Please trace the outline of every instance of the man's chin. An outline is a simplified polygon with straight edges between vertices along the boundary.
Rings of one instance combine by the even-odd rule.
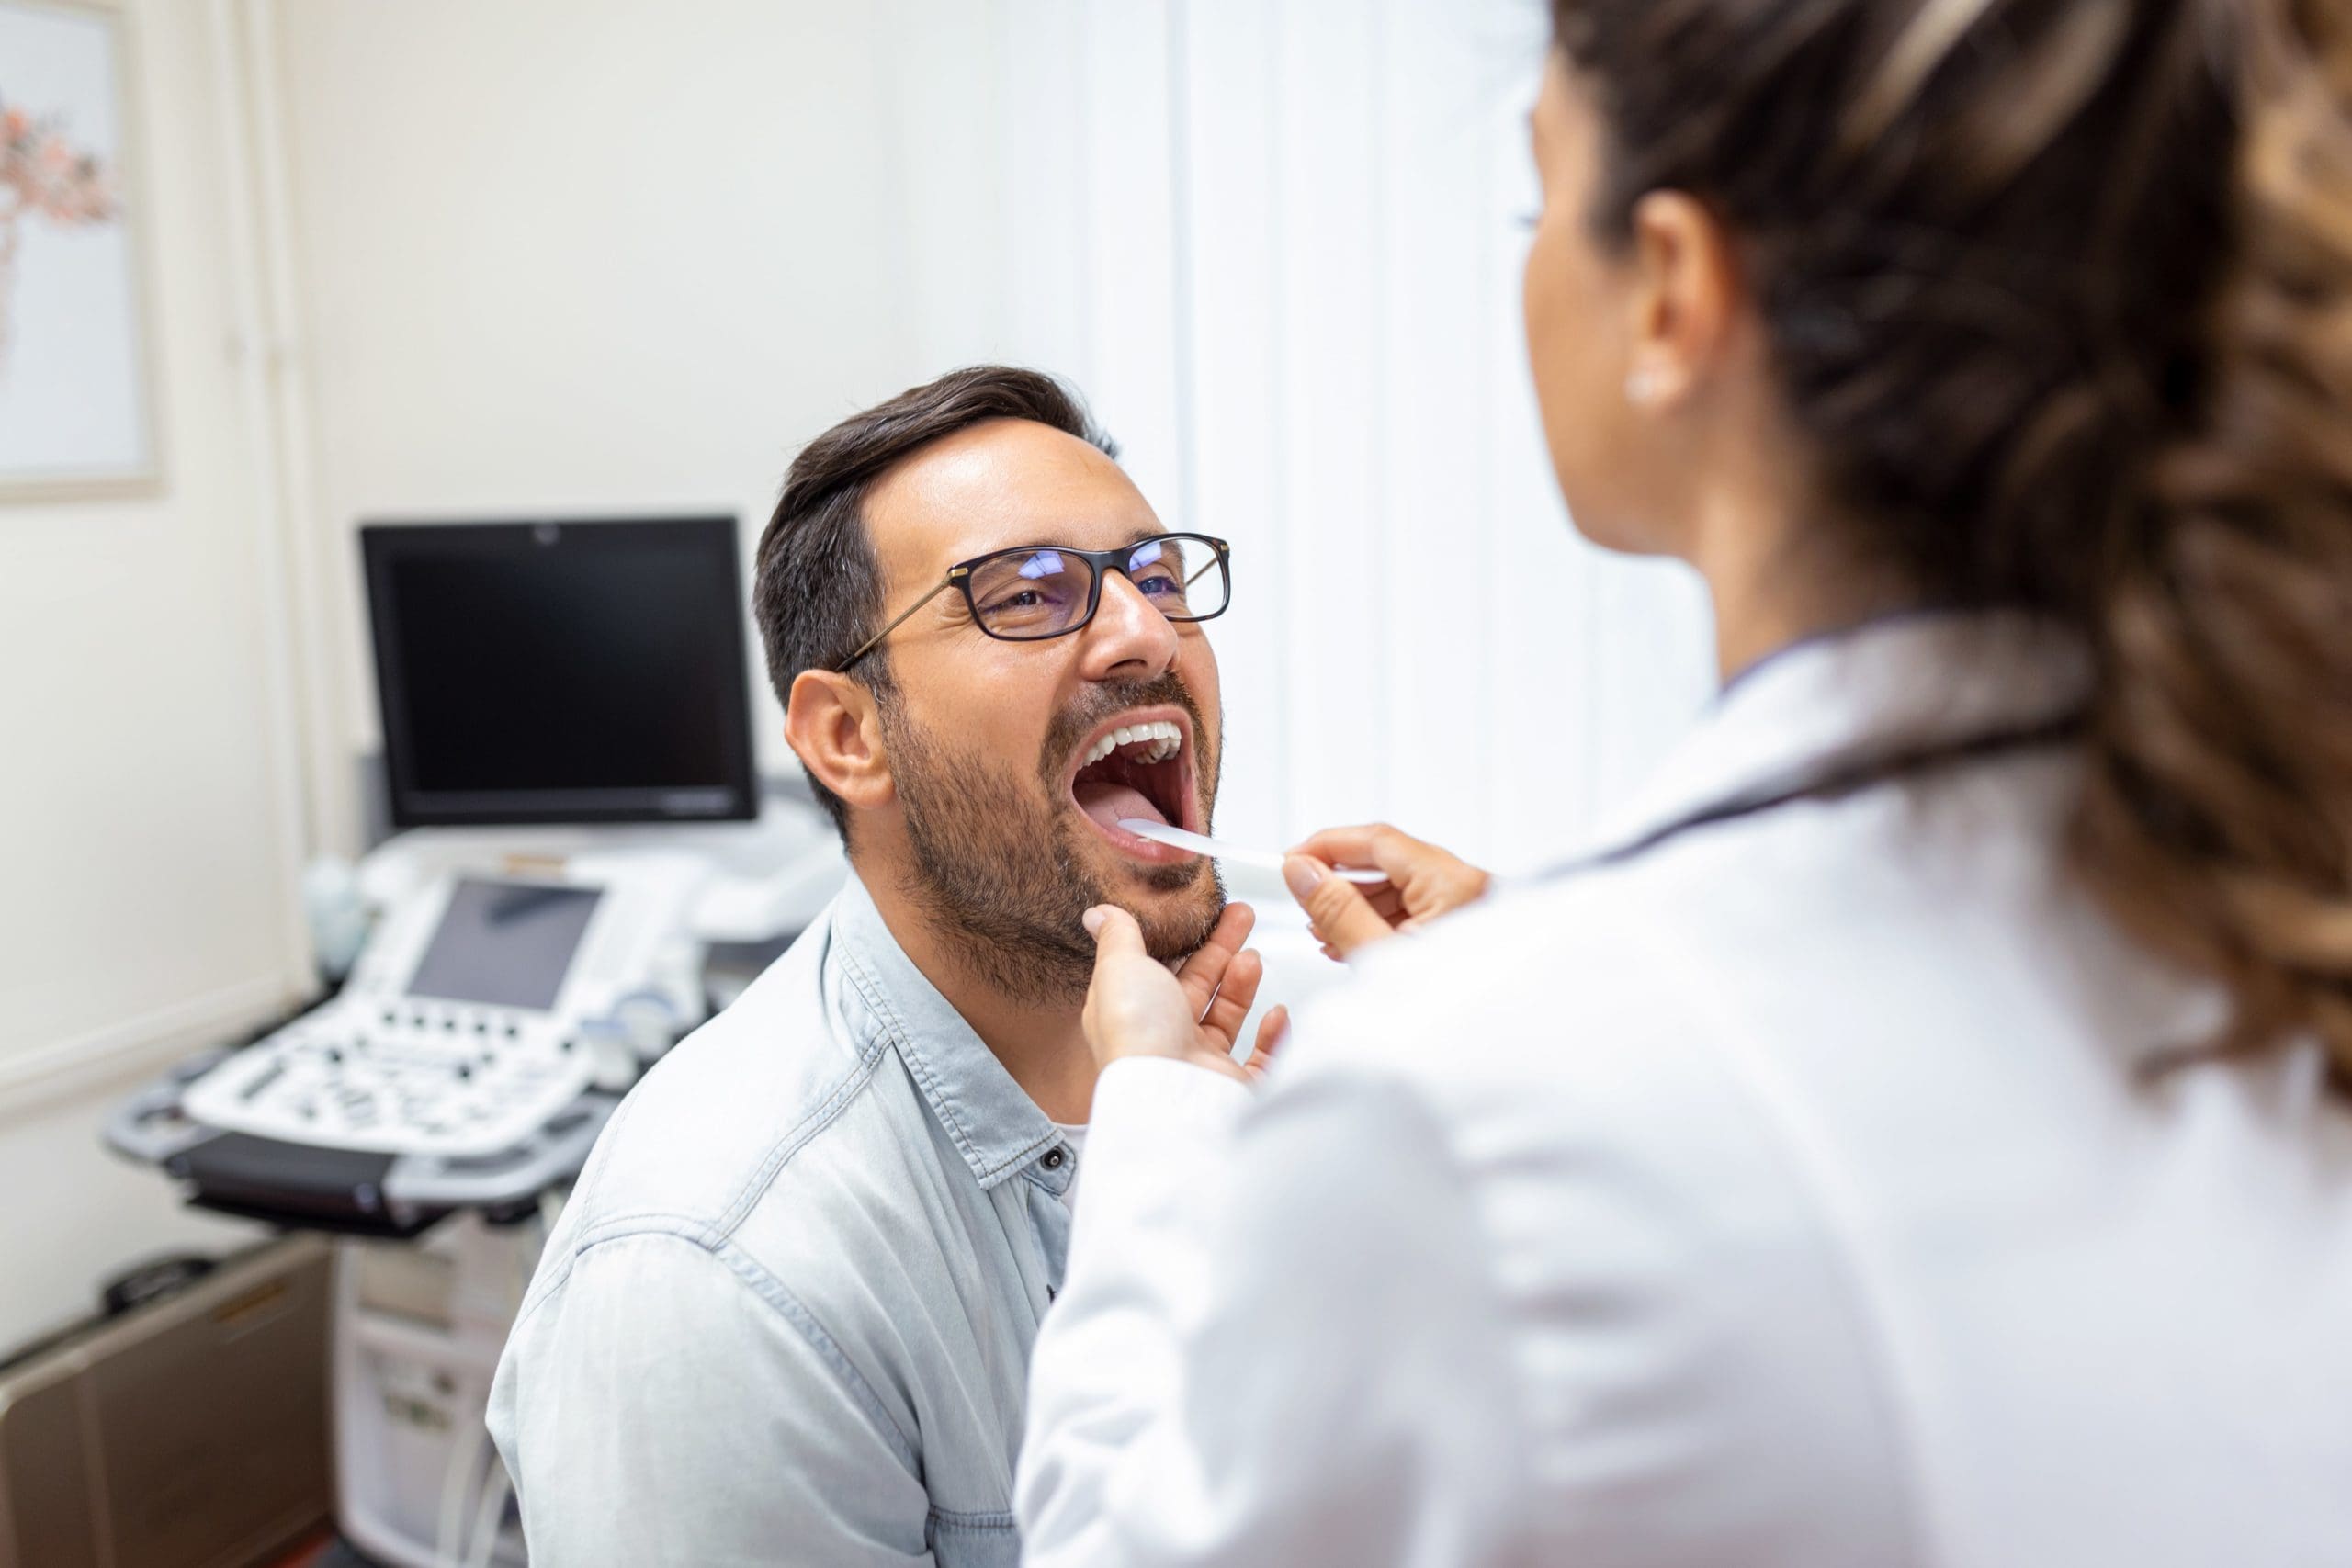
[[[1134,916],[1141,929],[1148,952],[1165,963],[1188,956],[1204,942],[1227,904],[1225,893],[1211,866],[1204,861],[1183,865],[1133,867],[1125,886],[1116,888],[1107,899]]]
[[[1201,894],[1214,889],[1215,884],[1212,868],[1207,862],[1196,860],[1183,863],[1148,865],[1129,864],[1127,870],[1130,883],[1147,894],[1180,897],[1188,894]]]

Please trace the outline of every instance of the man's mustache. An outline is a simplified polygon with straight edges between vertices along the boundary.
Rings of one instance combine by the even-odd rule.
[[[1080,699],[1056,716],[1048,729],[1041,758],[1041,773],[1050,788],[1059,784],[1062,765],[1080,740],[1105,718],[1136,707],[1167,705],[1182,706],[1191,719],[1193,731],[1203,748],[1215,744],[1199,707],[1183,681],[1171,670],[1151,680],[1104,683],[1091,687]]]

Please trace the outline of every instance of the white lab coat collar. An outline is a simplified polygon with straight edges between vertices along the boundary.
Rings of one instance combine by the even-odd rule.
[[[1733,676],[1698,727],[1668,756],[1628,809],[1612,819],[1596,842],[1600,849],[1629,842],[1741,793],[1812,778],[1835,760],[1974,737],[2053,719],[2080,705],[2091,684],[2091,662],[2080,638],[2044,619],[2022,613],[1914,610],[1792,644]]]

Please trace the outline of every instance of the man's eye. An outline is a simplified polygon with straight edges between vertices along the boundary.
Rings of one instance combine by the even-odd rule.
[[[1162,573],[1156,573],[1137,581],[1136,585],[1148,594],[1154,593],[1167,594],[1181,592],[1181,586],[1172,576]]]
[[[1008,593],[990,602],[983,607],[985,614],[995,614],[1004,611],[1035,608],[1045,604],[1044,596],[1033,588]]]

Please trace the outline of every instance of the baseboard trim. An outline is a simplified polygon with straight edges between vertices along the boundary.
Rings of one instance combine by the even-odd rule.
[[[289,1007],[297,997],[283,976],[254,977],[50,1044],[0,1058],[0,1122],[17,1118],[42,1107],[141,1074],[160,1071],[191,1049],[229,1040]]]

